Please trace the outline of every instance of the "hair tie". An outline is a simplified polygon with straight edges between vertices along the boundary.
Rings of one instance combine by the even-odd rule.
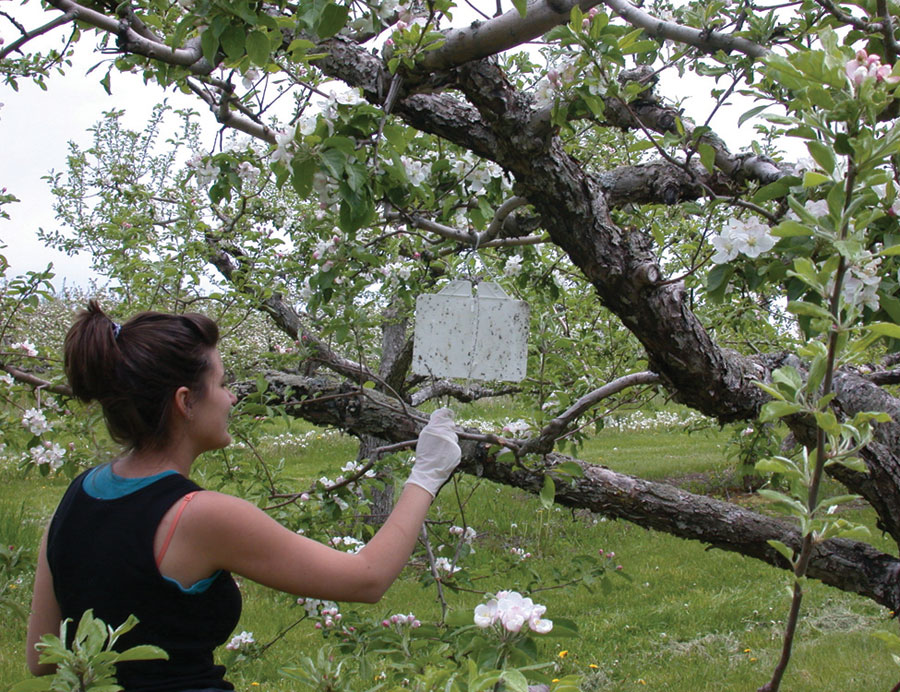
[[[121,325],[113,321],[112,324],[114,339],[117,340],[120,334],[122,327]]]

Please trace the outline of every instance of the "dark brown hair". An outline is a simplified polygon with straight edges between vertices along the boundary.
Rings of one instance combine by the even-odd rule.
[[[95,300],[90,300],[86,310],[80,312],[65,338],[64,351],[65,370],[74,395],[84,402],[96,400],[101,404],[108,429],[113,439],[133,449],[158,449],[165,445],[170,436],[169,421],[174,392],[184,385],[201,397],[205,392],[204,377],[212,365],[210,355],[219,340],[218,327],[212,319],[200,314],[177,315],[154,312],[140,312],[119,327],[103,311]]]

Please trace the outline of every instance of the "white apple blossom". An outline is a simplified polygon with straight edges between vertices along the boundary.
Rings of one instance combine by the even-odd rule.
[[[40,435],[52,429],[52,423],[47,420],[43,412],[39,409],[33,408],[26,410],[21,422],[23,426],[35,435]]]
[[[289,164],[293,157],[294,145],[294,140],[296,132],[296,127],[290,127],[275,134],[276,144],[276,148],[269,156],[271,162],[280,162],[285,165]]]
[[[504,268],[504,275],[510,277],[516,276],[521,273],[523,257],[519,255],[513,255],[506,261]]]
[[[345,547],[347,552],[354,554],[359,552],[365,545],[365,543],[351,536],[344,536],[342,537],[333,537],[329,542],[336,548]]]
[[[243,74],[242,81],[242,85],[245,89],[249,90],[253,88],[255,83],[260,77],[260,73],[255,69],[249,69]]]
[[[434,567],[439,572],[444,572],[449,574],[453,574],[461,570],[461,568],[452,564],[451,559],[444,557],[436,557]]]
[[[418,161],[405,156],[401,158],[402,164],[407,173],[407,177],[411,185],[416,186],[420,185],[426,181],[430,175],[431,169],[431,163]]]
[[[743,254],[751,258],[756,258],[761,254],[772,249],[778,240],[769,233],[769,227],[755,219],[751,219],[744,223],[742,228],[735,232],[737,250]]]
[[[407,280],[410,278],[412,269],[410,265],[404,264],[398,268],[397,273],[403,280]]]
[[[515,435],[520,435],[526,433],[531,429],[531,425],[523,419],[516,419],[518,420],[506,422],[502,428],[503,432]]]
[[[255,643],[255,640],[252,632],[243,631],[237,635],[235,635],[225,647],[227,650],[236,651],[240,651],[247,648]]]
[[[33,357],[37,357],[38,352],[34,344],[26,340],[24,341],[11,344],[10,348],[14,350],[19,350],[23,351],[26,356]]]
[[[552,621],[541,617],[546,611],[546,606],[534,603],[531,598],[523,597],[520,593],[513,591],[501,591],[486,603],[475,607],[474,621],[477,626],[486,628],[498,623],[508,632],[517,633],[527,624],[529,629],[538,633],[546,633],[552,630]]]
[[[254,166],[249,161],[244,161],[237,167],[237,174],[240,179],[245,182],[252,185],[256,183],[260,174],[260,169]]]
[[[9,374],[7,373],[0,377],[0,381],[10,386],[14,385],[15,379]]]
[[[28,450],[33,463],[39,466],[44,465],[48,465],[51,470],[55,471],[61,467],[66,450],[56,443],[46,441],[40,445],[36,445]]]
[[[878,273],[882,258],[875,258],[860,266],[850,266],[845,276],[842,291],[842,296],[845,302],[856,307],[868,307],[874,311],[880,308],[880,300],[877,292],[880,285],[880,277]]]
[[[778,239],[769,233],[769,227],[755,219],[742,220],[733,218],[728,220],[720,235],[712,238],[711,242],[716,251],[712,257],[712,261],[717,264],[728,262],[736,258],[741,253],[751,258],[755,258],[773,248]]]

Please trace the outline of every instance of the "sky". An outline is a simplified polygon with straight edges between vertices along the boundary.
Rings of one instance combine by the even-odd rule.
[[[0,184],[22,201],[5,207],[12,218],[0,221],[0,252],[11,264],[8,277],[43,269],[52,261],[57,277],[53,283],[59,289],[63,284],[86,286],[94,276],[87,256],[70,257],[43,246],[36,236],[38,228],[53,229],[58,226],[52,209],[53,199],[49,186],[42,178],[52,171],[64,171],[69,142],[73,141],[84,147],[91,143],[89,128],[101,119],[103,112],[116,108],[125,110],[124,125],[140,131],[154,106],[166,98],[176,107],[191,107],[201,113],[202,121],[209,124],[210,138],[216,129],[214,118],[198,100],[171,89],[165,91],[155,83],[145,84],[139,76],[114,72],[112,76],[112,95],[107,95],[99,82],[106,71],[105,65],[88,75],[88,69],[107,57],[93,52],[93,36],[86,33],[76,47],[74,63],[65,76],[54,74],[48,80],[48,91],[43,91],[28,80],[20,80],[18,93],[5,85],[0,86]],[[34,2],[11,12],[30,30],[48,21]],[[712,127],[728,130],[749,105],[718,117]],[[38,47],[59,46],[65,35],[63,30],[32,41]],[[707,100],[700,99],[704,89],[687,90],[679,88],[680,93],[696,93],[692,100],[700,112]],[[0,36],[12,41],[9,24],[0,22]],[[736,151],[741,142],[739,138],[725,136]],[[741,134],[745,137],[750,133],[746,123]]]
[[[22,201],[4,207],[11,218],[0,222],[0,252],[11,264],[8,277],[44,268],[52,261],[58,278],[54,283],[60,289],[64,277],[67,285],[87,286],[92,276],[87,256],[70,257],[43,246],[36,236],[38,228],[50,229],[57,227],[52,208],[53,200],[49,185],[41,178],[53,170],[64,171],[69,140],[84,146],[90,145],[91,135],[87,130],[102,118],[102,113],[117,108],[126,110],[125,125],[140,130],[155,105],[167,97],[173,105],[191,105],[200,111],[196,101],[179,92],[165,92],[156,84],[144,84],[140,76],[115,72],[112,76],[112,96],[108,96],[99,82],[107,70],[103,67],[88,75],[88,69],[107,56],[93,54],[93,38],[86,34],[76,46],[76,57],[66,75],[53,74],[47,82],[49,88],[45,92],[28,80],[20,80],[18,93],[6,85],[0,85],[0,179],[0,184]],[[14,13],[30,30],[46,22],[41,11],[24,6],[15,8]],[[58,30],[55,34],[33,41],[35,45],[57,47],[65,33]],[[9,23],[0,23],[0,35],[10,41]],[[212,115],[206,112],[205,116],[212,123]]]

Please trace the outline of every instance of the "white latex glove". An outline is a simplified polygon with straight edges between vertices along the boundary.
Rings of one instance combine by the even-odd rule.
[[[453,420],[453,412],[448,408],[441,408],[432,413],[428,423],[420,432],[415,452],[416,460],[407,482],[417,485],[425,489],[434,497],[460,461],[461,453]]]

